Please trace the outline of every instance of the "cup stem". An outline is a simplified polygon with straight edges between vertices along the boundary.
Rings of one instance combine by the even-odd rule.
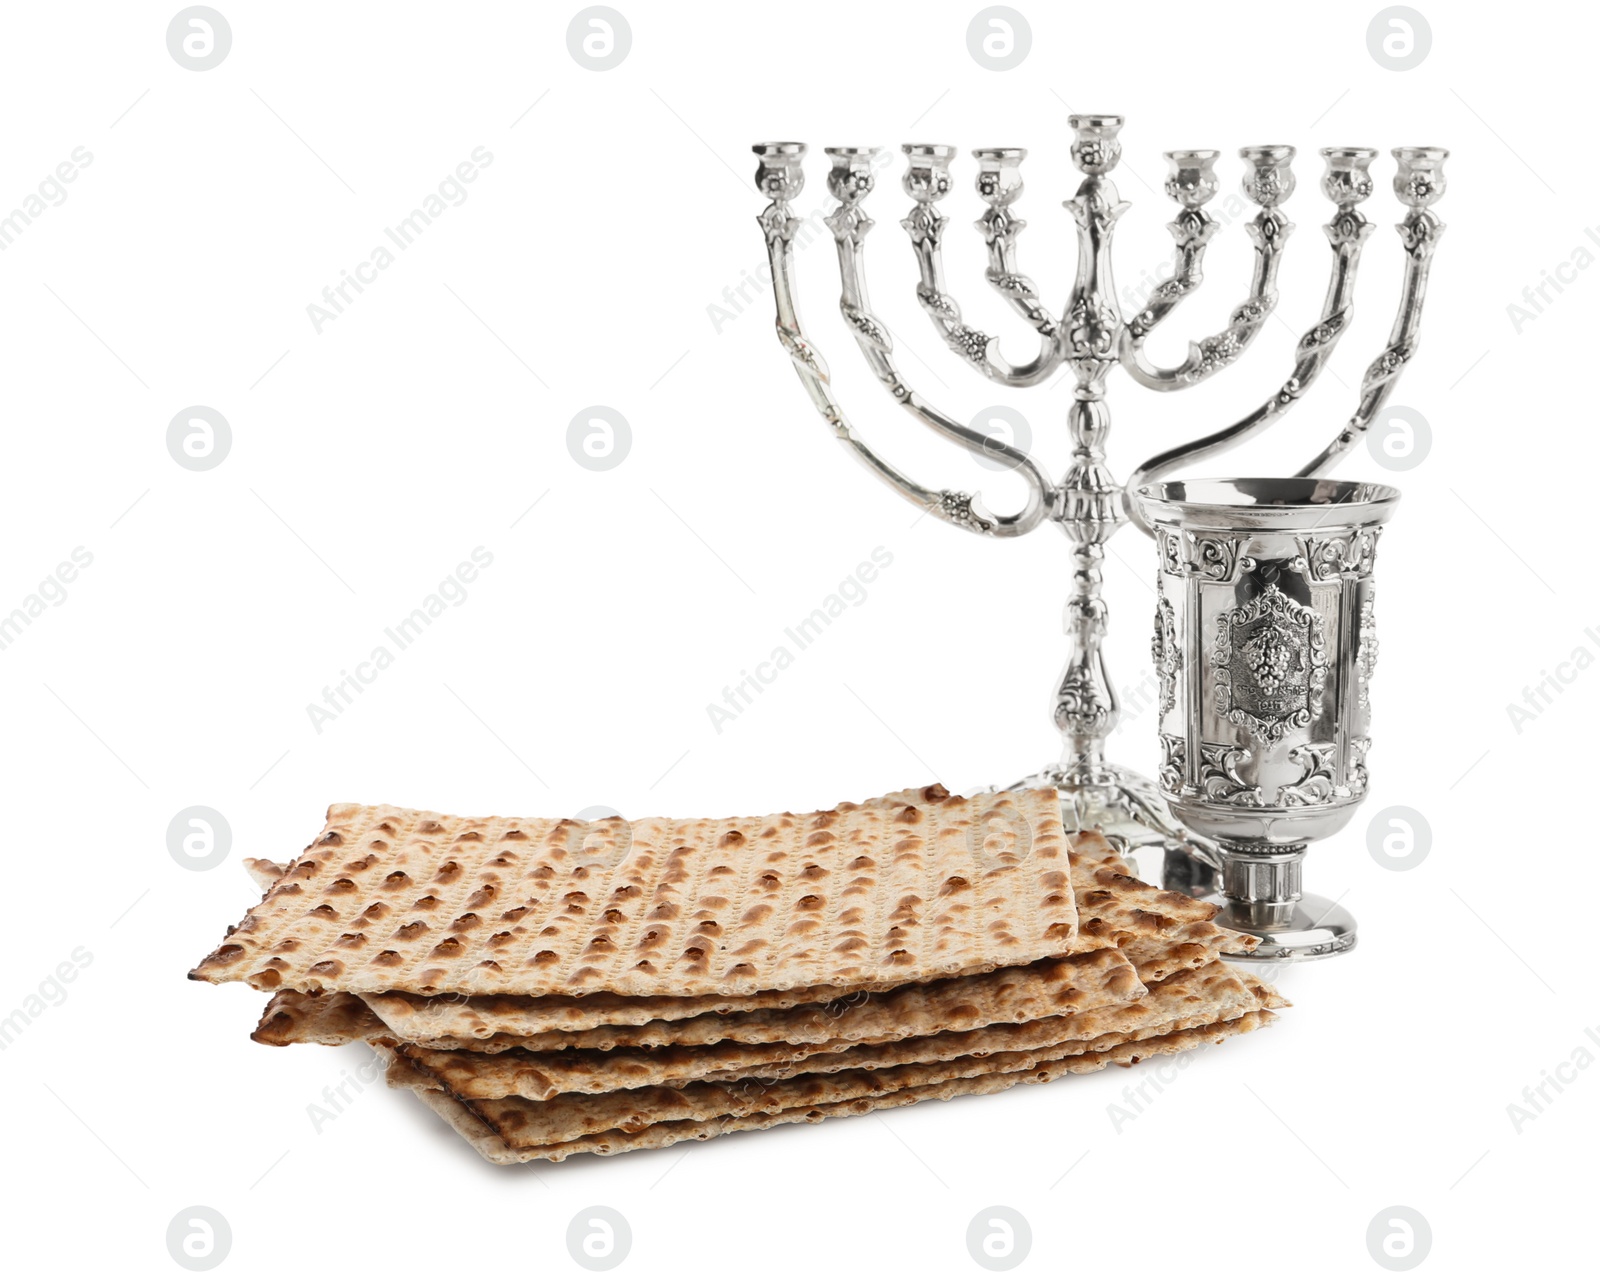
[[[1302,896],[1302,866],[1308,844],[1269,847],[1258,844],[1223,843],[1223,892],[1229,898],[1253,907],[1259,905],[1292,904]]]

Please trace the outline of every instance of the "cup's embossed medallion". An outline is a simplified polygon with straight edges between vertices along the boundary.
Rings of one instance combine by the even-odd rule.
[[[1295,602],[1274,583],[1250,602],[1225,612],[1218,620],[1217,643],[1212,657],[1219,712],[1230,722],[1247,729],[1259,742],[1270,743],[1280,740],[1288,728],[1306,726],[1321,710],[1327,663],[1322,618],[1315,610]]]

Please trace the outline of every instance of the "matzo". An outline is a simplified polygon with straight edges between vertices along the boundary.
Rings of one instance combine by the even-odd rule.
[[[334,1007],[364,1024],[351,1037],[386,1037],[445,1050],[467,1048],[489,1052],[518,1048],[534,1051],[704,1045],[722,1041],[777,1042],[786,1033],[798,1041],[819,1042],[828,1036],[793,1028],[800,1025],[825,1026],[844,1008],[880,997],[825,986],[829,1001],[804,1006],[787,1017],[745,1017],[742,1011],[789,1007],[789,997],[621,1000],[603,995],[586,1014],[581,999],[522,999],[505,996],[428,997],[394,993],[361,996],[384,1018],[378,1025],[367,1011],[289,991],[276,995],[255,1036],[262,1042],[329,1041],[307,1036],[301,1025]],[[1239,935],[1216,927],[1204,918],[1214,907],[1165,893],[1128,876],[1108,845],[1089,842],[1089,851],[1071,856],[1071,882],[1085,902],[1083,914],[1112,939],[1124,939],[1123,956],[1131,960],[1141,981],[1148,985],[1186,968],[1200,968],[1232,949]],[[1022,1020],[1051,1012],[1041,998],[1056,998],[1008,969],[958,980],[951,990],[929,982],[904,1034],[930,1033],[959,1023],[940,1019],[940,1007],[967,1004],[993,1017],[988,1023]],[[682,1012],[709,1004],[717,1009],[677,1019]],[[1162,910],[1199,918],[1185,923]],[[1036,965],[1047,978],[1061,971]],[[582,1029],[547,1029],[550,1023]],[[1135,934],[1153,928],[1154,935]]]
[[[517,1095],[481,1100],[449,1089],[511,1144],[523,1146],[556,1144],[609,1130],[636,1131],[657,1122],[736,1117],[864,1097],[991,1074],[1028,1071],[1069,1058],[1096,1054],[1081,1040],[1063,1040],[1027,1050],[866,1070],[858,1069],[819,1074],[807,1073],[771,1082],[753,1077],[718,1083],[692,1082],[682,1087],[649,1087],[584,1095],[563,1095],[547,1101],[532,1101]],[[1105,1052],[1124,1045],[1112,1042],[1101,1046]],[[426,1075],[412,1060],[406,1066]]]
[[[999,1092],[1021,1084],[1047,1082],[1070,1073],[1091,1073],[1112,1064],[1129,1065],[1143,1059],[1191,1050],[1263,1027],[1275,1019],[1270,1011],[1249,1013],[1229,1022],[1122,1045],[1104,1051],[1066,1057],[1030,1069],[983,1074],[843,1100],[829,1099],[824,1089],[813,1103],[776,1111],[762,1111],[707,1120],[665,1120],[653,1122],[632,1133],[613,1130],[545,1146],[527,1145],[509,1127],[503,1132],[478,1111],[448,1093],[420,1087],[413,1092],[464,1136],[482,1156],[501,1164],[539,1160],[560,1161],[575,1153],[615,1154],[639,1149],[658,1148],[691,1139],[703,1140],[721,1134],[872,1112],[920,1102]]]
[[[471,1100],[518,1096],[542,1102],[573,1093],[591,1094],[653,1086],[679,1087],[695,1081],[728,1082],[758,1077],[766,1083],[805,1074],[987,1057],[1078,1041],[1078,1051],[1102,1050],[1115,1044],[1234,1019],[1248,1012],[1283,1006],[1285,1002],[1267,985],[1216,961],[1201,970],[1184,972],[1154,986],[1138,1002],[1028,1021],[904,1038],[867,1045],[831,1043],[811,1047],[792,1043],[759,1044],[724,1043],[708,1047],[633,1050],[482,1053],[471,1051],[438,1051],[402,1044],[397,1051],[456,1095]]]
[[[276,1046],[304,1043],[342,1045],[351,1041],[396,1042],[396,1037],[359,996],[340,992],[322,995],[311,995],[293,991],[281,991],[270,1000],[252,1037],[256,1042]]]
[[[516,1047],[542,1051],[582,1048],[605,1050],[619,1046],[703,1045],[728,1040],[759,1043],[820,1043],[879,1041],[951,1028],[969,1028],[1005,1020],[1023,1020],[1130,1002],[1145,992],[1132,967],[1118,949],[1110,949],[967,977],[951,978],[885,992],[861,993],[830,1004],[759,1010],[726,1017],[702,1016],[683,1021],[660,1021],[637,1027],[604,1027],[572,1033],[498,1037],[464,1042],[424,1040],[429,1047],[469,1046],[482,1052]],[[348,1017],[352,1031],[359,1022],[348,1003],[330,1003],[338,995],[311,996],[285,991],[270,1003],[257,1037],[275,1021],[279,1027],[267,1041],[284,1041],[296,1021],[321,1033],[331,1015]],[[391,1030],[380,1035],[394,1041],[416,1041]],[[357,1036],[370,1037],[374,1030],[363,1030]]]
[[[820,985],[881,988],[1035,961],[1067,950],[1078,931],[1058,799],[1053,789],[878,805],[845,804],[826,812],[717,820],[640,820],[613,856],[585,847],[594,829],[568,820],[453,817],[392,807],[333,806],[323,833],[190,976],[209,981],[245,980],[258,988],[321,991],[549,995],[605,992],[637,996],[728,995]],[[1025,846],[995,846],[994,825],[1026,832]]]
[[[514,1038],[539,1038],[544,1049],[562,1045],[554,1034],[589,1032],[580,1044],[589,1047],[718,1041],[707,1037],[708,1030],[737,1025],[743,1012],[805,1005],[827,1006],[860,997],[863,991],[834,986],[790,991],[765,991],[738,997],[625,999],[604,995],[589,998],[427,997],[396,991],[363,995],[398,1040],[444,1046],[480,1044],[485,1051]],[[1104,841],[1069,856],[1069,882],[1077,899],[1080,926],[1091,930],[1063,948],[1070,951],[1119,946],[1146,985],[1183,969],[1199,967],[1231,949],[1239,936],[1210,922],[1216,907],[1139,882]],[[656,1022],[695,1021],[679,1038]],[[638,1035],[630,1035],[624,1027],[640,1027]]]

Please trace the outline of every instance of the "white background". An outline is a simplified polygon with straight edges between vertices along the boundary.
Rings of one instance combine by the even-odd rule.
[[[210,1206],[233,1230],[225,1273],[471,1264],[504,1273],[574,1272],[565,1229],[591,1203],[623,1212],[635,1239],[622,1271],[757,1266],[767,1273],[971,1272],[966,1224],[995,1203],[1030,1220],[1029,1273],[1179,1263],[1190,1271],[1368,1272],[1367,1224],[1396,1203],[1430,1222],[1433,1272],[1587,1264],[1600,1069],[1586,1069],[1519,1131],[1506,1108],[1579,1049],[1600,1010],[1584,997],[1597,875],[1583,766],[1600,675],[1586,669],[1519,732],[1506,708],[1581,646],[1600,656],[1590,501],[1596,455],[1588,397],[1600,269],[1583,269],[1519,332],[1506,308],[1572,256],[1600,217],[1588,129],[1596,24],[1582,9],[1528,4],[1481,19],[1431,4],[1432,50],[1412,71],[1382,67],[1366,46],[1376,6],[1020,5],[1033,45],[1016,70],[985,70],[966,48],[975,4],[651,5],[621,0],[633,45],[615,70],[581,67],[566,45],[575,6],[220,4],[233,46],[214,70],[180,67],[164,43],[176,5],[11,6],[0,77],[0,211],[20,205],[80,145],[93,162],[0,253],[3,445],[0,613],[21,605],[77,546],[94,560],[0,655],[10,908],[0,1016],[21,1007],[79,946],[93,959],[0,1053],[8,1101],[6,1263],[21,1273],[114,1257],[121,1272],[178,1272],[163,1239],[180,1208]],[[631,816],[805,809],[937,778],[955,790],[1014,779],[1055,757],[1047,694],[1063,658],[1067,544],[1052,528],[1012,544],[974,538],[917,514],[844,456],[792,377],[763,294],[718,330],[708,309],[763,263],[750,142],[792,136],[815,146],[800,213],[822,205],[825,143],[1027,144],[1023,266],[1058,307],[1071,279],[1069,110],[1126,113],[1116,268],[1126,284],[1168,259],[1162,149],[1213,145],[1232,192],[1241,144],[1292,141],[1302,152],[1280,313],[1239,366],[1186,396],[1154,397],[1113,376],[1112,469],[1245,413],[1280,383],[1325,288],[1319,145],[1381,146],[1356,324],[1315,394],[1224,474],[1291,471],[1335,433],[1391,323],[1401,265],[1389,146],[1452,147],[1423,347],[1395,397],[1432,423],[1432,452],[1397,480],[1361,450],[1338,473],[1397,481],[1406,495],[1379,555],[1381,644],[1371,798],[1346,833],[1311,851],[1309,886],[1350,906],[1363,926],[1354,955],[1280,974],[1295,1005],[1272,1030],[1202,1054],[1132,1123],[1107,1112],[1147,1066],[960,1102],[552,1168],[493,1169],[410,1097],[371,1086],[319,1133],[307,1112],[365,1053],[251,1044],[260,995],[183,979],[256,897],[238,861],[296,854],[333,800],[556,816],[601,803]],[[1023,409],[1051,474],[1064,469],[1066,384],[1008,396],[957,365],[915,307],[897,160],[870,200],[869,273],[909,379],[960,418],[1000,401]],[[807,323],[861,432],[929,483],[1012,495],[999,477],[895,411],[855,355],[835,310],[834,256],[825,243],[799,254]],[[706,710],[878,546],[894,560],[850,611],[720,733]],[[306,711],[479,545],[494,557],[468,593],[319,733]],[[480,145],[493,164],[320,334],[306,311]],[[1124,530],[1108,558],[1109,658],[1123,688],[1148,678],[1150,544]],[[983,285],[969,159],[948,202],[950,278],[970,317],[1022,354],[1032,337]],[[1222,324],[1247,287],[1248,245],[1236,224],[1212,247],[1206,283],[1151,343],[1158,358]],[[1433,847],[1419,868],[1395,873],[1368,855],[1367,821],[1394,804],[1425,815]],[[168,855],[168,821],[196,803],[224,813],[233,837],[223,865],[198,873]],[[191,404],[223,414],[233,442],[221,466],[193,473],[167,454],[167,423]],[[568,422],[592,404],[625,416],[633,449],[614,470],[586,471],[567,452]],[[1156,756],[1150,708],[1129,712],[1111,753],[1149,772]]]

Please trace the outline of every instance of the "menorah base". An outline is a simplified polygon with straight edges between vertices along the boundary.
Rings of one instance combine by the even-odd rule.
[[[1088,778],[1057,765],[1022,779],[1007,788],[1012,790],[1054,786],[1061,795],[1063,825],[1068,830],[1096,830],[1104,835],[1132,867],[1137,877],[1195,897],[1214,897],[1220,889],[1220,856],[1215,846],[1187,831],[1172,817],[1153,780],[1120,765],[1104,764]]]
[[[1322,958],[1354,949],[1357,939],[1357,924],[1352,914],[1336,902],[1317,895],[1308,894],[1290,902],[1273,903],[1218,899],[1222,909],[1214,921],[1219,925],[1256,936],[1260,942],[1256,950],[1248,956],[1231,956],[1228,961],[1237,963],[1241,959],[1277,963]]]

